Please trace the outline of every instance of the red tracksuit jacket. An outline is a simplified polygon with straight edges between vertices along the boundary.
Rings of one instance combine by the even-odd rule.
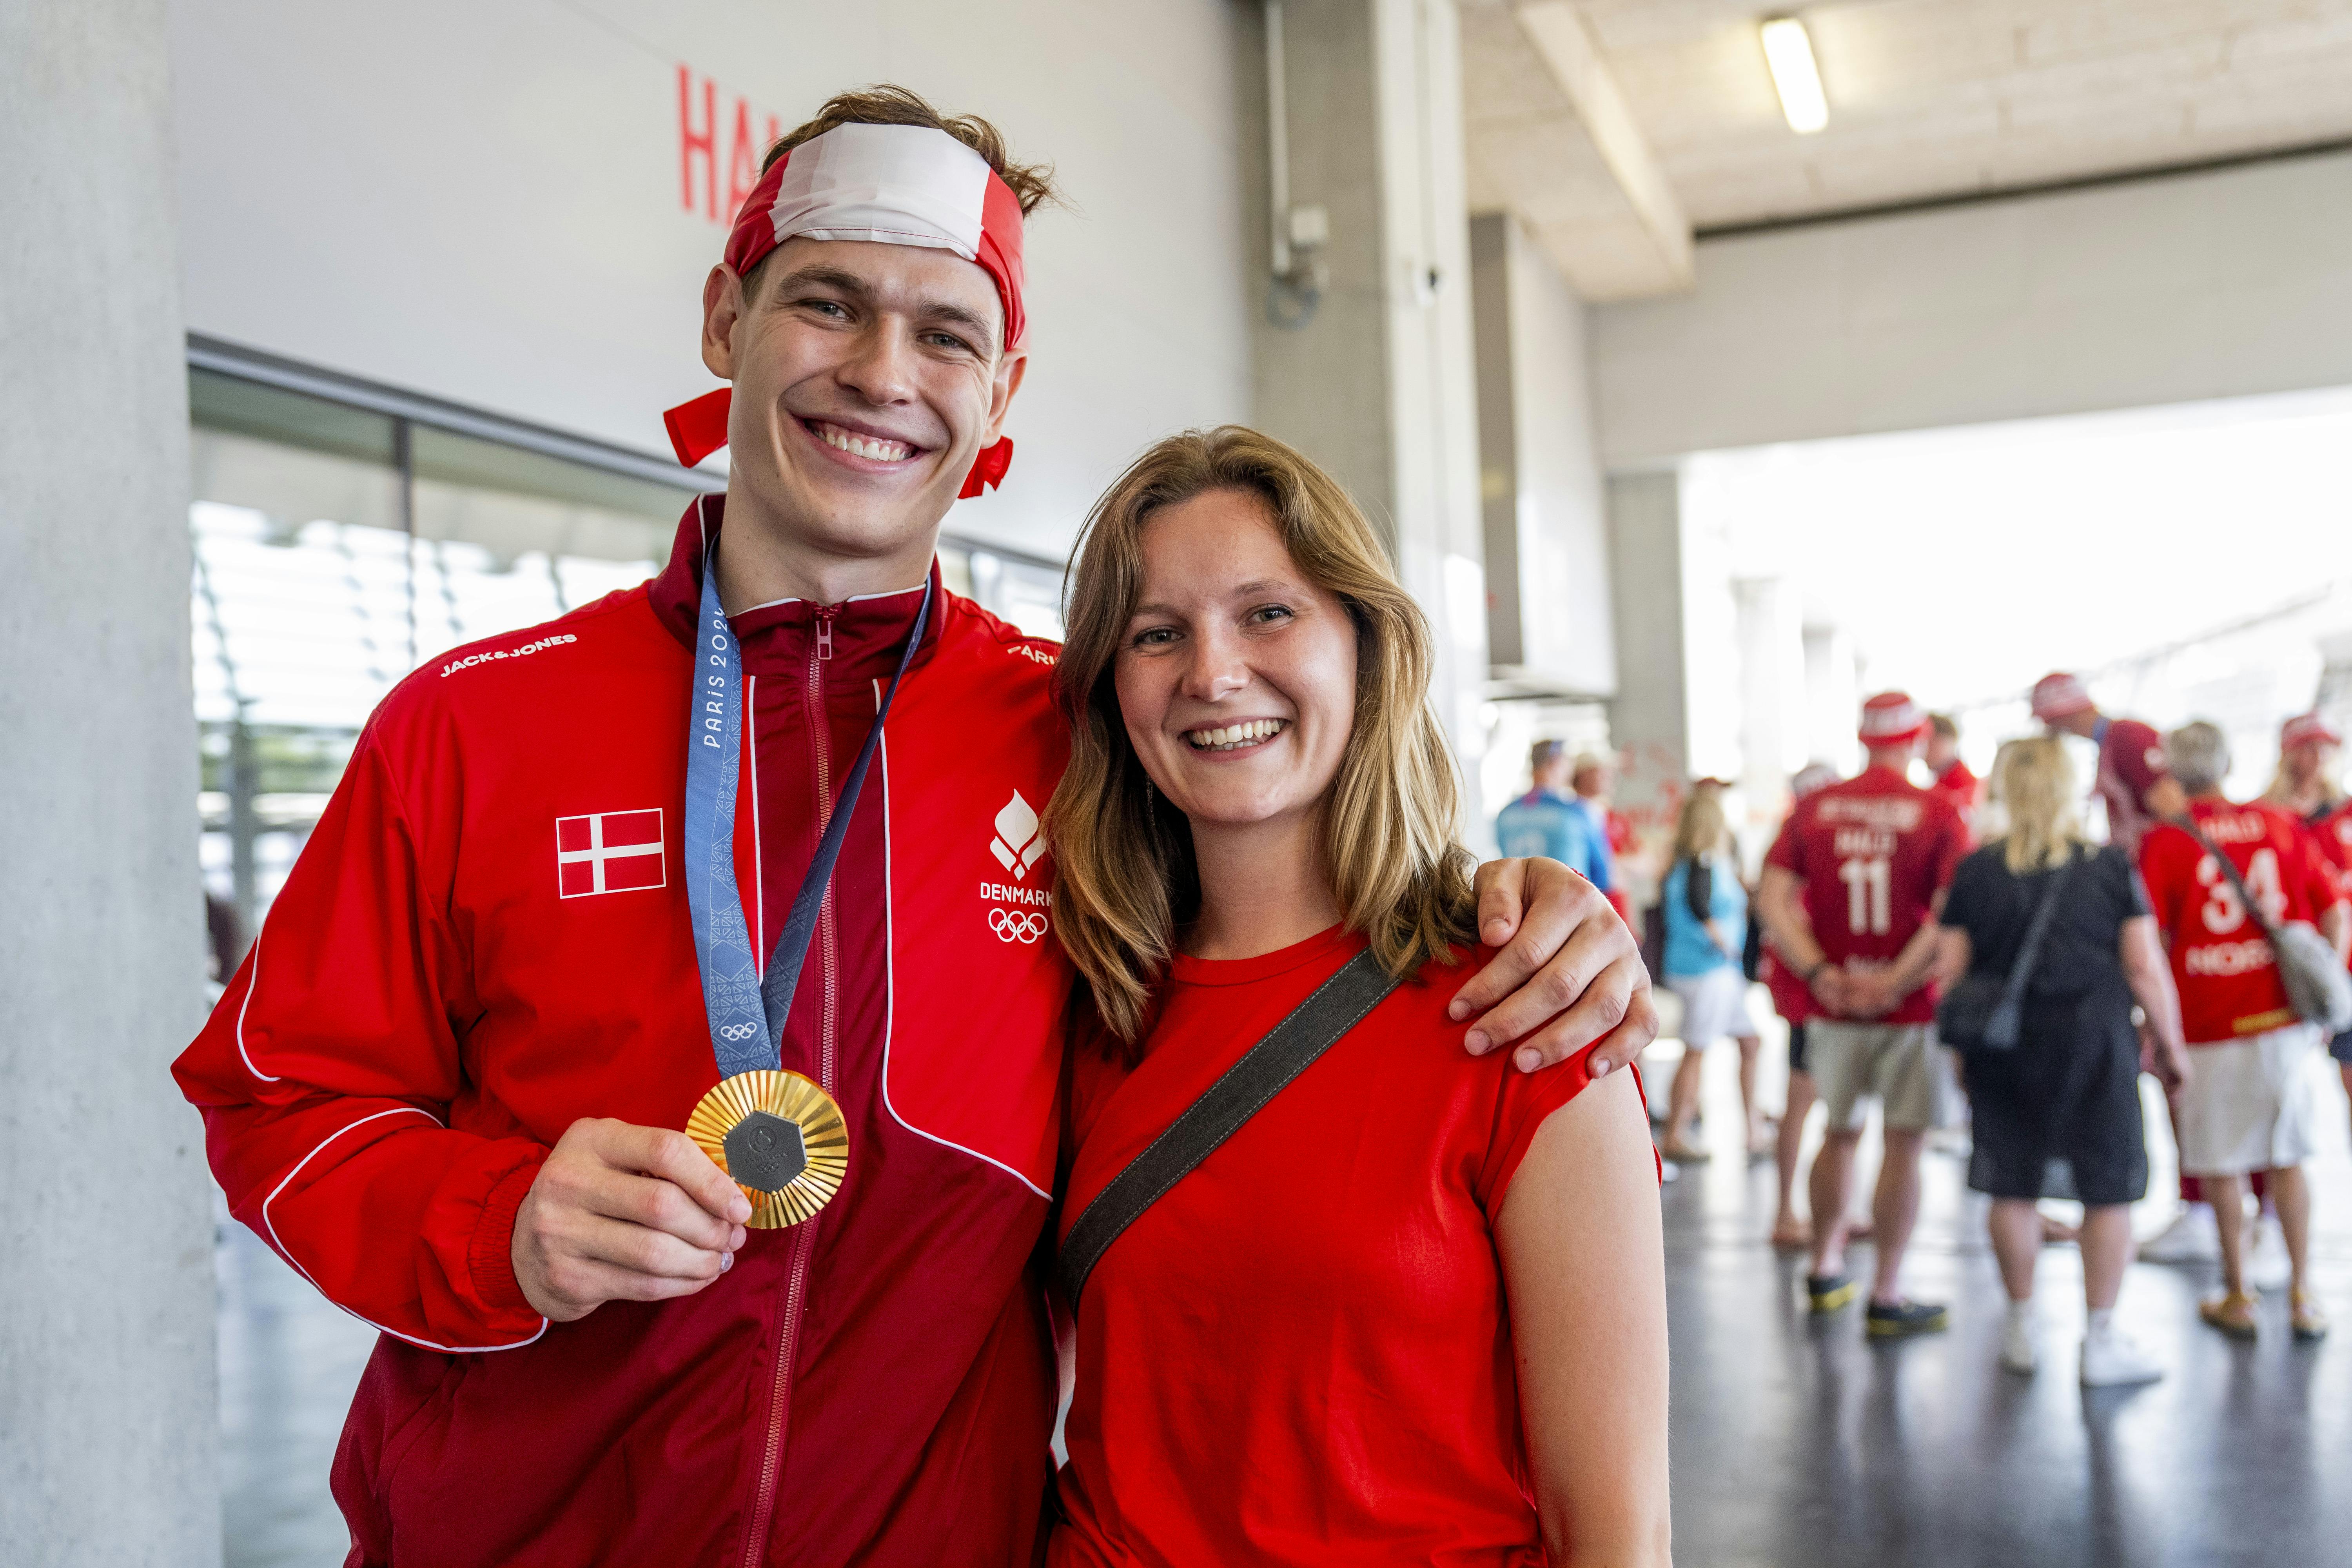
[[[576,1323],[550,1325],[527,1307],[509,1261],[514,1214],[551,1145],[582,1116],[678,1128],[715,1079],[685,892],[681,836],[691,639],[704,551],[721,513],[716,497],[688,509],[664,574],[550,624],[457,649],[403,681],[377,710],[255,946],[174,1074],[205,1118],[210,1162],[237,1215],[340,1306],[383,1331],[348,1417],[332,1479],[361,1564],[997,1564],[1031,1560],[1048,1474],[1055,1377],[1035,1258],[1055,1170],[1063,960],[1044,920],[1050,871],[1035,821],[1067,753],[1048,691],[1055,650],[942,591],[856,807],[783,1041],[783,1065],[819,1079],[843,1105],[852,1141],[845,1187],[817,1217],[792,1230],[753,1231],[731,1270],[698,1294],[661,1304],[609,1303]],[[771,946],[912,623],[917,592],[821,606],[793,600],[737,615],[753,725],[736,854],[758,948]]]

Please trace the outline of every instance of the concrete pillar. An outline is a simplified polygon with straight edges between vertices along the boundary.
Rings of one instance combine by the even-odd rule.
[[[1806,703],[1802,632],[1796,595],[1789,584],[1777,577],[1734,580],[1732,584],[1739,659],[1741,791],[1746,818],[1733,825],[1739,830],[1744,848],[1752,856],[1761,856],[1787,807],[1789,778],[1805,762]]]
[[[1616,802],[1650,844],[1662,845],[1670,837],[1689,774],[1690,743],[1680,477],[1671,470],[1611,475],[1606,486],[1618,679],[1618,696],[1609,704],[1611,735],[1618,746],[1622,769]],[[1636,891],[1644,902],[1652,894],[1637,879]]]
[[[1514,216],[1490,213],[1472,220],[1471,239],[1489,655],[1498,689],[1527,697],[1605,699],[1616,691],[1616,674],[1602,475],[1598,462],[1587,366],[1585,308]]]
[[[1809,758],[1828,762],[1842,773],[1850,774],[1859,768],[1861,753],[1857,734],[1861,699],[1859,661],[1851,637],[1837,627],[1815,625],[1802,629]]]
[[[173,1089],[167,1064],[200,1022],[204,975],[190,658],[187,410],[178,283],[173,110],[163,0],[0,6],[0,203],[9,234],[0,256],[0,728],[14,753],[0,776],[8,893],[0,909],[0,1562],[24,1565],[205,1564],[220,1562],[212,1231],[200,1123]]]
[[[1281,12],[1290,208],[1319,209],[1329,237],[1309,254],[1325,274],[1310,315],[1301,316],[1301,296],[1272,279],[1266,52],[1257,29],[1245,30],[1241,79],[1250,113],[1244,148],[1253,294],[1265,306],[1255,327],[1255,422],[1329,468],[1384,531],[1404,581],[1430,616],[1439,647],[1434,703],[1467,767],[1483,752],[1486,647],[1457,20],[1452,0],[1284,0]]]

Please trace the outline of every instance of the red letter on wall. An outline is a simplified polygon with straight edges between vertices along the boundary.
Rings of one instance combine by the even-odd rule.
[[[712,221],[719,220],[716,183],[716,114],[715,84],[707,78],[703,83],[703,132],[698,135],[693,129],[690,68],[682,63],[677,68],[681,172],[681,208],[691,213],[695,205],[693,192],[694,158],[698,152],[704,161],[707,212]]]
[[[739,97],[734,119],[730,158],[730,184],[727,209],[730,215],[740,212],[742,204],[759,180],[759,151],[751,137],[748,101]]]

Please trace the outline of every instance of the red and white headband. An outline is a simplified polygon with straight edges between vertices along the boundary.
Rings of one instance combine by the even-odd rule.
[[[793,237],[877,242],[947,249],[987,271],[1001,296],[1006,349],[1019,347],[1024,334],[1022,210],[1018,199],[984,159],[947,132],[928,127],[852,123],[837,127],[792,149],[768,169],[739,211],[723,255],[727,266],[741,278],[781,244]],[[665,412],[665,422],[680,464],[690,468],[725,445],[731,389],[724,387]],[[1012,441],[1003,437],[979,455],[959,494],[967,499],[1001,481],[1012,458]]]

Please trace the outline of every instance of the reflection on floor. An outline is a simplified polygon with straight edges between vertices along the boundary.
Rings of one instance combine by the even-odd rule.
[[[226,1568],[331,1568],[343,1561],[350,1539],[327,1489],[329,1470],[346,1409],[377,1334],[369,1326],[327,1304],[315,1289],[243,1226],[228,1218],[217,1194],[219,1306],[218,1336],[224,1447],[222,1460]]]
[[[2071,1361],[2082,1322],[2079,1263],[2072,1247],[2046,1248],[2041,1272],[2044,1368],[2030,1380],[2000,1371],[1996,1357],[2002,1300],[1978,1203],[1962,1190],[1963,1162],[1948,1152],[1927,1155],[1926,1206],[1906,1282],[1916,1294],[1954,1302],[1950,1332],[1895,1346],[1865,1342],[1856,1308],[1815,1323],[1801,1304],[1801,1260],[1776,1255],[1764,1240],[1774,1200],[1772,1166],[1740,1160],[1734,1055],[1725,1047],[1709,1058],[1702,1138],[1717,1154],[1666,1189],[1676,1560],[1710,1568],[1977,1568],[1977,1564],[2194,1568],[2240,1563],[2281,1568],[2346,1560],[2352,1510],[2352,1175],[2342,1091],[2319,1062],[2328,1152],[2315,1166],[2315,1283],[2342,1328],[2318,1347],[2288,1339],[2281,1291],[2265,1302],[2264,1337],[2252,1346],[2229,1343],[2195,1321],[2194,1302],[2219,1277],[2213,1267],[2137,1267],[2127,1278],[2118,1317],[2175,1369],[2149,1388],[2084,1393]],[[326,1487],[336,1436],[373,1331],[333,1309],[243,1227],[225,1224],[220,1256],[224,1477],[229,1568],[320,1568],[341,1562],[347,1539]],[[1643,1065],[1661,1092],[1677,1048],[1664,1044]],[[2169,1190],[2169,1139],[2158,1132],[2155,1193]],[[2143,1235],[2165,1218],[2159,1197],[2138,1218]],[[1768,1068],[1764,1102],[1779,1104],[1781,1089]]]
[[[2117,1318],[2173,1369],[2166,1381],[2137,1389],[2084,1391],[2075,1381],[2074,1352],[2084,1324],[2079,1257],[2070,1246],[2044,1248],[2037,1279],[2043,1364],[2030,1379],[2001,1371],[1997,1357],[2004,1298],[1985,1235],[1983,1202],[1964,1190],[1965,1157],[1933,1151],[1926,1156],[1926,1200],[1904,1282],[1912,1294],[1954,1304],[1949,1332],[1891,1345],[1866,1342],[1856,1306],[1815,1322],[1802,1302],[1803,1259],[1778,1255],[1765,1241],[1775,1202],[1773,1165],[1741,1160],[1735,1052],[1711,1051],[1706,1079],[1709,1163],[1688,1167],[1665,1194],[1673,1368],[1672,1441],[1676,1561],[1715,1568],[1976,1568],[1981,1564],[2160,1568],[2345,1563],[2352,1525],[2352,1158],[2347,1158],[2346,1102],[2331,1063],[2309,1063],[2320,1091],[2326,1152],[2315,1165],[2314,1286],[2340,1325],[2336,1338],[2315,1346],[2290,1339],[2283,1289],[2269,1293],[2259,1342],[2232,1344],[2196,1320],[2196,1300],[2219,1283],[2218,1266],[2137,1266],[2126,1275]],[[2135,1218],[2142,1238],[2166,1220],[2173,1174],[2168,1134],[2156,1132],[2152,1199]],[[1644,1072],[1662,1089],[1677,1048],[1662,1045]],[[1780,1104],[1777,1083],[1759,1099]]]

